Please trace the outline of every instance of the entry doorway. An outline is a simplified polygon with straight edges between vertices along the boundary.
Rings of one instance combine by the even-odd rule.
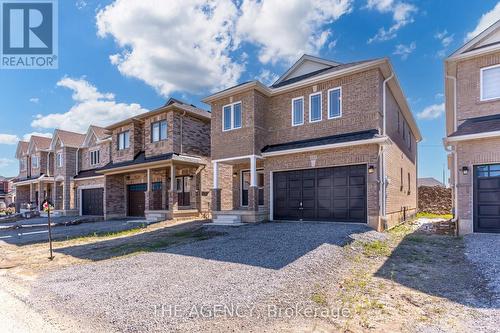
[[[190,176],[178,176],[180,177],[176,177],[176,189],[178,197],[178,206],[181,207],[190,206],[190,199],[191,183],[192,177]]]

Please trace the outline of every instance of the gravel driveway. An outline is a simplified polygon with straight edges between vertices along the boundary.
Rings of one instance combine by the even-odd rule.
[[[325,281],[331,280],[348,268],[343,266],[342,247],[354,238],[379,239],[385,237],[362,225],[281,223],[255,225],[236,228],[216,228],[228,234],[210,239],[174,247],[161,251],[90,264],[81,265],[45,274],[34,285],[30,299],[35,300],[35,307],[43,308],[47,306],[58,309],[83,322],[92,323],[93,330],[134,332],[154,331],[205,332],[210,331],[247,330],[256,323],[255,316],[259,316],[259,322],[263,325],[272,318],[261,316],[269,304],[286,306],[300,302],[311,302],[311,293]],[[232,316],[227,317],[228,311],[217,314],[208,312],[220,305],[238,311],[239,318]]]
[[[500,307],[500,234],[471,234],[464,237],[466,246],[466,256],[472,263],[476,265],[478,269],[487,280],[490,288],[496,295],[496,302],[498,307]]]

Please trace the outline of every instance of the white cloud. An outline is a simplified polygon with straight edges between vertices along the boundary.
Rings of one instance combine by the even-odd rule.
[[[16,161],[12,159],[4,158],[0,158],[0,168],[6,167],[10,165],[15,163]]]
[[[32,133],[28,133],[24,135],[23,136],[23,141],[29,141],[31,137],[31,136],[35,136],[51,138],[53,134],[50,132],[30,132]]]
[[[291,0],[287,1],[277,0],[265,0],[261,1],[249,0],[244,0],[240,9],[242,13],[237,25],[238,39],[259,45],[259,60],[263,63],[274,63],[279,60],[295,60],[304,53],[318,54],[321,48],[325,46],[331,36],[331,31],[325,29],[325,25],[333,22],[352,11],[352,0]]]
[[[262,69],[257,77],[257,81],[258,80],[266,85],[270,85],[276,81],[277,81],[279,77],[277,74],[273,73],[269,70],[268,69],[264,69],[263,71]]]
[[[401,59],[406,60],[410,54],[414,52],[416,48],[416,44],[417,43],[413,42],[408,45],[400,44],[396,45],[396,49],[392,54],[401,56]]]
[[[97,88],[84,79],[76,79],[65,77],[57,83],[58,86],[68,88],[73,91],[72,97],[75,103],[68,112],[60,113],[54,113],[47,115],[37,115],[30,125],[34,128],[45,128],[49,129],[56,128],[83,133],[87,131],[89,125],[106,126],[118,121],[128,118],[147,111],[138,104],[134,103],[130,104],[121,103],[117,103],[113,94],[99,92]]]
[[[0,134],[0,144],[13,145],[18,144],[16,143],[20,140],[19,139],[16,135],[8,134]]]
[[[490,11],[482,15],[477,25],[474,30],[468,33],[466,37],[466,41],[467,41],[475,37],[492,25],[497,21],[500,20],[500,2],[498,2],[494,8]]]
[[[39,98],[37,97],[33,97],[28,100],[31,102],[37,104],[39,103]]]
[[[434,37],[439,40],[444,48],[448,47],[453,41],[454,39],[454,35],[452,34],[450,35],[447,30],[445,30],[441,32],[437,32]]]
[[[117,0],[98,12],[96,17],[99,37],[112,36],[121,48],[121,52],[110,56],[111,61],[123,75],[140,79],[154,88],[163,96],[168,96],[174,91],[202,92],[208,89],[215,90],[236,84],[244,69],[243,65],[233,62],[229,54],[234,48],[233,39],[238,9],[231,0],[172,0],[168,1],[152,0]]]
[[[87,8],[88,2],[85,0],[77,0],[75,4],[78,9],[80,10],[85,8],[86,6]]]
[[[387,29],[383,27],[379,29],[376,35],[368,40],[368,43],[372,43],[378,41],[385,41],[393,39],[397,36],[397,33],[400,29],[414,21],[413,16],[418,10],[416,6],[405,2],[397,2],[393,0],[368,0],[366,8],[379,11],[381,13],[392,13],[394,24]]]
[[[424,110],[417,114],[417,118],[419,119],[430,120],[439,118],[445,111],[445,105],[446,104],[443,103],[439,104],[434,104],[424,108]]]

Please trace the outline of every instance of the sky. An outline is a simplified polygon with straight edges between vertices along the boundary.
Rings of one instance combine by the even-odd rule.
[[[424,138],[419,145],[419,177],[434,177],[441,180],[447,162],[441,139],[445,136],[443,60],[455,50],[500,18],[500,2],[496,0],[471,1],[467,0],[248,0],[106,0],[59,0],[59,68],[54,70],[0,70],[0,176],[15,176],[19,171],[15,158],[16,142],[33,134],[50,136],[55,127],[84,133],[90,124],[104,126],[160,106],[171,96],[208,109],[200,100],[212,92],[256,78],[269,85],[304,53],[310,54],[339,62],[349,62],[389,56]]]

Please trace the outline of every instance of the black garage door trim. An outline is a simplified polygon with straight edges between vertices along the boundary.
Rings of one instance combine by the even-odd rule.
[[[104,188],[93,188],[91,189],[82,189],[81,196],[82,194],[82,215],[88,216],[89,215],[99,216],[103,216],[103,194]]]
[[[367,166],[364,164],[335,167],[296,170],[276,172],[273,173],[273,220],[279,220],[319,221],[332,222],[348,222],[367,223]]]
[[[474,178],[473,201],[473,232],[490,233],[500,233],[500,164],[490,164],[488,165],[482,165],[474,166]]]

